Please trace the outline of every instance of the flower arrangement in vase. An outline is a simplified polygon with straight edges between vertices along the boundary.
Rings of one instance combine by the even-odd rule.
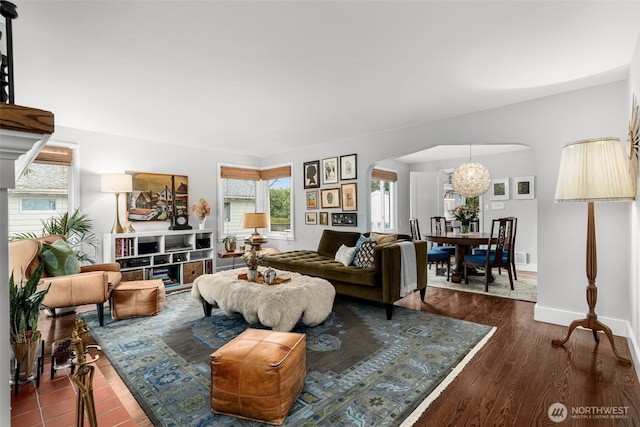
[[[246,253],[243,258],[248,268],[247,276],[249,281],[255,281],[258,277],[258,266],[262,265],[262,257],[259,256],[254,248],[252,246],[251,250]]]
[[[460,205],[455,208],[453,213],[456,220],[460,220],[462,224],[461,233],[469,233],[469,223],[472,221],[477,221],[479,212],[479,205],[464,205]]]
[[[204,198],[200,198],[198,204],[192,205],[192,212],[198,217],[199,221],[199,228],[204,230],[205,226],[206,217],[211,215],[211,207],[207,201]]]

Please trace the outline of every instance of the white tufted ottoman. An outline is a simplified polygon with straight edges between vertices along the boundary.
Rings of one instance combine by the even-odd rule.
[[[278,331],[290,331],[300,319],[306,326],[315,326],[323,322],[331,312],[335,295],[335,289],[327,280],[286,271],[276,270],[278,278],[291,278],[291,281],[275,285],[258,284],[237,278],[239,274],[247,273],[247,267],[215,273],[202,275],[195,280],[191,288],[192,296],[202,302],[206,316],[210,316],[212,307],[220,307],[225,314],[241,313],[249,324],[259,323]]]

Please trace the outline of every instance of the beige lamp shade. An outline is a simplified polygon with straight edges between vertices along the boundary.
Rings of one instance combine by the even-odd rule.
[[[132,176],[127,174],[122,174],[108,173],[101,175],[101,192],[112,192],[116,193],[123,192],[132,192]]]
[[[269,226],[268,215],[265,213],[246,213],[243,215],[242,228],[265,228]]]
[[[618,138],[607,137],[579,141],[565,145],[562,152],[555,197],[556,202],[626,201],[635,200],[635,195],[625,156]]]

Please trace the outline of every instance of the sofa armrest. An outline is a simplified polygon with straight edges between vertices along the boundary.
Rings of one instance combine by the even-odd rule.
[[[42,283],[38,286],[38,290],[44,289],[51,284],[48,292],[42,304],[50,308],[57,308],[75,306],[87,304],[97,304],[105,302],[108,298],[108,274],[105,270],[104,271],[89,272],[63,276],[47,277],[42,279]]]
[[[97,264],[81,266],[81,273],[87,272],[104,271],[109,271],[120,272],[120,264],[116,262],[109,262],[111,263]]]
[[[400,298],[400,280],[402,267],[401,262],[401,247],[394,243],[380,245],[380,249],[376,246],[377,251],[376,256],[376,267],[379,272],[382,285],[383,298],[383,302],[391,304]],[[414,240],[416,256],[417,280],[417,288],[422,289],[426,287],[427,283],[427,241],[422,241]]]

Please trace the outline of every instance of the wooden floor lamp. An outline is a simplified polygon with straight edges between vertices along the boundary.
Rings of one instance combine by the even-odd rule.
[[[603,331],[609,340],[617,360],[624,365],[631,365],[631,360],[620,355],[616,349],[611,329],[598,320],[595,310],[597,295],[596,279],[597,271],[597,259],[594,205],[595,201],[631,201],[635,199],[635,193],[625,158],[618,138],[601,138],[580,141],[568,144],[563,148],[555,198],[556,202],[588,202],[587,240],[586,249],[586,272],[588,283],[586,290],[586,297],[589,308],[586,318],[573,321],[570,325],[566,336],[563,340],[557,339],[552,340],[552,346],[561,346],[568,341],[574,329],[578,326],[592,330],[595,341],[599,342],[598,331]]]

